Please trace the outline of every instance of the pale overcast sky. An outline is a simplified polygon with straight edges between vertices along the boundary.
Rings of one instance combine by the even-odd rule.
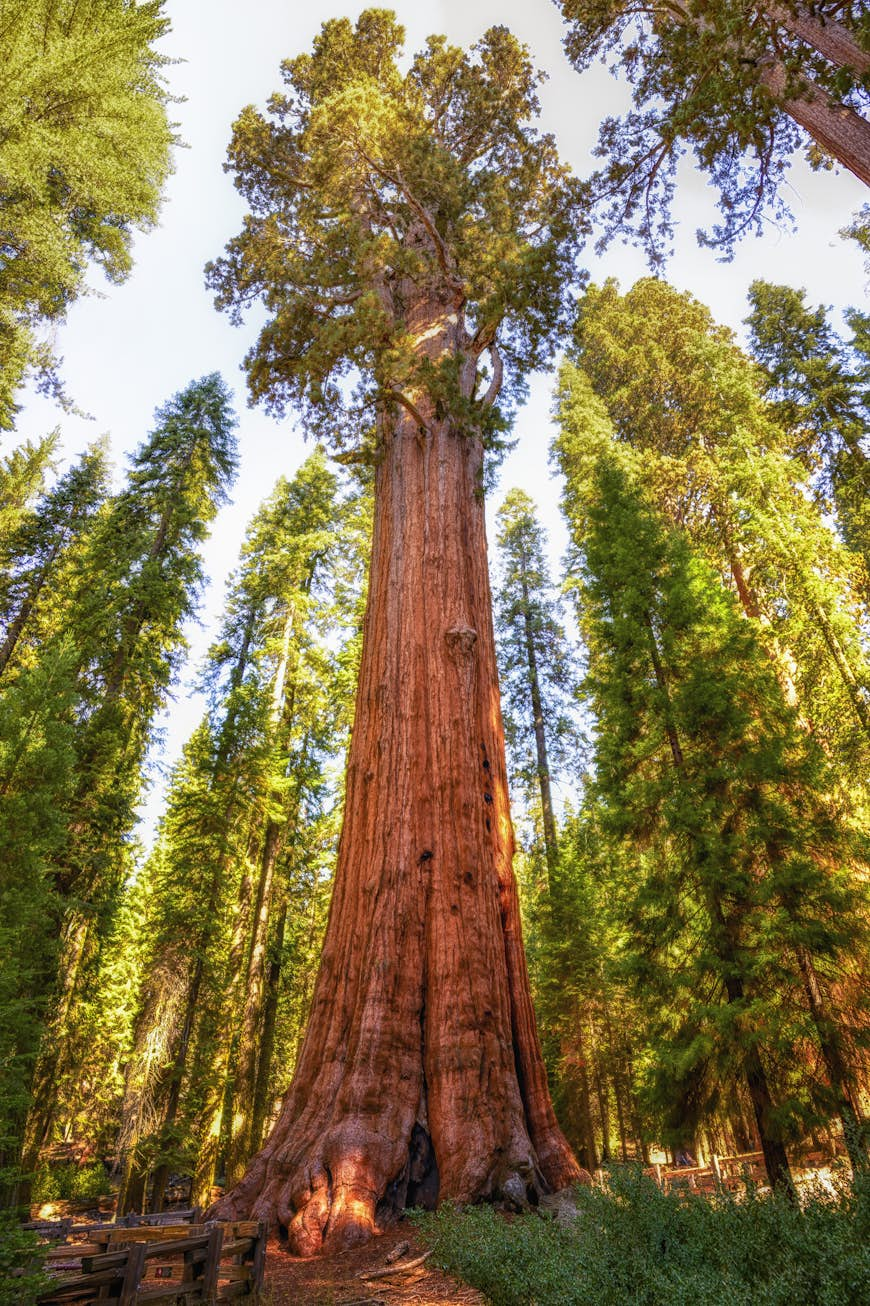
[[[118,465],[150,428],[154,409],[193,378],[218,369],[236,392],[242,467],[231,505],[221,515],[205,552],[209,583],[200,627],[190,631],[193,659],[202,655],[248,520],[281,473],[290,474],[307,453],[293,422],[279,424],[247,406],[241,360],[256,331],[256,322],[239,330],[213,310],[201,270],[238,229],[243,208],[222,165],[233,119],[247,102],[262,104],[277,84],[280,59],[308,49],[323,20],[344,15],[354,19],[365,5],[314,0],[166,0],[174,30],[163,48],[177,62],[167,70],[172,93],[186,98],[173,108],[186,148],[178,150],[159,228],[136,239],[134,273],[122,287],[112,287],[93,276],[94,295],[76,304],[55,337],[69,393],[93,421],[68,418],[43,399],[28,397],[15,434],[23,439],[60,425],[68,457],[75,457],[95,436],[108,431]],[[745,240],[732,264],[718,263],[710,251],[697,249],[693,232],[714,217],[705,180],[686,169],[680,191],[676,253],[668,269],[669,280],[706,302],[720,320],[738,329],[746,311],[746,290],[755,277],[807,287],[811,300],[842,307],[863,301],[864,277],[858,248],[836,234],[868,195],[850,174],[814,174],[798,159],[791,173],[791,204],[798,224],[796,233],[769,227],[763,238]],[[591,152],[600,119],[625,104],[624,91],[605,69],[598,67],[578,78],[561,49],[562,20],[552,0],[440,0],[439,4],[402,1],[393,5],[407,30],[409,51],[417,48],[430,32],[444,32],[454,44],[472,44],[491,24],[506,24],[530,47],[535,63],[550,75],[541,92],[543,128],[554,133],[564,157],[581,176],[592,170]],[[517,422],[518,447],[504,465],[491,510],[510,486],[520,484],[537,499],[557,556],[566,538],[558,516],[558,487],[549,477],[547,463],[552,376],[536,378],[530,400]],[[189,690],[192,662],[165,723],[167,734],[161,765],[174,761],[202,708]],[[626,288],[647,269],[638,250],[616,246],[602,259],[590,253],[586,262],[595,280],[615,274]],[[145,811],[145,838],[159,809],[161,785],[158,775]]]

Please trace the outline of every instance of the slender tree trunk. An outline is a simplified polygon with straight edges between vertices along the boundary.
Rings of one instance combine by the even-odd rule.
[[[270,1079],[276,1033],[279,989],[288,905],[285,899],[278,914],[273,943],[273,954],[269,964],[266,982],[260,1038],[256,1066],[256,1075],[251,1107],[250,1148],[252,1153],[261,1147],[268,1107]]]
[[[216,1049],[207,1073],[209,1087],[198,1124],[199,1146],[194,1172],[191,1200],[193,1206],[206,1206],[210,1201],[218,1163],[224,1108],[228,1092],[238,1087],[230,1084],[233,1045],[237,1026],[236,1016],[242,993],[245,968],[243,963],[251,920],[251,900],[253,889],[250,874],[246,865],[241,878],[224,982],[222,987],[215,1040]]]
[[[570,1117],[569,1126],[580,1143],[579,1156],[581,1164],[591,1172],[597,1167],[597,1156],[591,1104],[591,1093],[587,1060],[582,1024],[582,1013],[578,1013],[575,1020],[568,1030],[561,1044],[562,1066],[561,1073],[570,1093],[574,1099],[570,1105]]]
[[[609,1061],[612,1072],[611,1076],[613,1083],[621,1152],[623,1162],[627,1162],[627,1136],[623,1098],[623,1088],[622,1077],[615,1050],[608,1004],[605,998],[603,1005],[604,1020],[608,1046]]]
[[[797,954],[807,1002],[819,1041],[819,1046],[834,1096],[835,1108],[841,1120],[845,1145],[853,1173],[863,1172],[867,1167],[867,1154],[859,1094],[856,1090],[854,1078],[844,1053],[840,1034],[836,1023],[829,1014],[811,956],[806,948],[798,947]]]
[[[240,1026],[234,1081],[236,1102],[226,1167],[227,1185],[233,1184],[240,1179],[254,1149],[251,1140],[252,1108],[256,1090],[258,1052],[257,1035],[263,1012],[266,978],[267,950],[275,870],[288,827],[292,828],[298,816],[298,796],[280,821],[270,818],[267,822],[262,844],[244,986],[245,999]],[[293,604],[287,606],[282,636],[282,648],[273,684],[271,723],[273,735],[282,721],[289,727],[293,717],[296,687],[295,675],[287,687],[291,640],[299,615]],[[315,561],[302,588],[307,595],[314,580]],[[270,793],[270,803],[279,805],[282,795],[276,791]]]
[[[794,1186],[789,1163],[783,1143],[772,1128],[774,1116],[774,1104],[767,1076],[757,1046],[751,1042],[743,1051],[744,1074],[757,1127],[766,1170],[771,1186],[778,1188],[794,1198]],[[742,980],[736,974],[726,974],[724,982],[728,1003],[742,1005],[745,1001],[745,992]],[[721,930],[727,934],[729,927],[717,902],[714,908]]]
[[[859,683],[822,605],[811,600],[810,604],[813,615],[823,633],[824,638],[841,678],[856,716],[865,732],[870,734],[870,712],[862,695],[862,687]]]
[[[382,421],[371,570],[356,715],[348,765],[346,807],[332,904],[308,1029],[293,1081],[273,1133],[241,1182],[212,1212],[226,1219],[249,1213],[286,1226],[293,1249],[304,1255],[345,1246],[370,1235],[382,1219],[409,1202],[433,1202],[438,1194],[464,1201],[498,1194],[510,1181],[530,1190],[564,1186],[581,1173],[555,1121],[534,1023],[511,860],[513,850],[486,555],[480,440],[437,415],[422,394]],[[456,303],[407,295],[406,323],[420,352],[435,361],[468,348]]]
[[[594,1079],[599,1108],[602,1136],[601,1159],[603,1164],[608,1164],[611,1160],[610,1131],[610,1118],[608,1084],[603,1070],[600,1047],[595,1043],[595,1066]]]
[[[263,1008],[266,979],[266,957],[275,865],[279,854],[284,825],[271,820],[267,822],[262,850],[250,945],[245,973],[244,1001],[239,1030],[239,1041],[234,1077],[236,1105],[232,1135],[226,1169],[227,1183],[232,1184],[240,1179],[251,1154],[251,1111],[255,1089],[258,1053],[258,1031]]]
[[[523,611],[524,629],[536,751],[537,772],[541,802],[545,852],[549,878],[551,883],[558,856],[558,843],[552,797],[551,784],[540,683],[527,582],[524,574],[522,578]]]
[[[195,962],[192,980],[188,992],[179,1047],[168,1073],[168,1090],[162,1124],[163,1133],[170,1131],[177,1117],[180,1102],[182,1082],[186,1065],[204,970],[201,955]],[[162,1212],[165,1202],[165,1191],[170,1172],[169,1166],[164,1160],[153,1171],[150,1211],[157,1213]]]

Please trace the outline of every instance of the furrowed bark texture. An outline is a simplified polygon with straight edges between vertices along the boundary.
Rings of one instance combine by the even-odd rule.
[[[426,395],[416,395],[383,420],[369,593],[355,722],[348,766],[346,811],[330,915],[308,1028],[295,1076],[274,1131],[240,1183],[212,1211],[222,1219],[251,1214],[286,1227],[292,1249],[303,1256],[347,1246],[376,1232],[380,1221],[406,1205],[433,1205],[439,1197],[467,1200],[497,1195],[511,1177],[533,1194],[570,1183],[582,1175],[553,1115],[532,1010],[511,861],[513,850],[487,566],[480,440],[435,417]],[[466,350],[468,341],[454,304],[429,296],[407,310],[406,321],[420,350],[433,358]]]

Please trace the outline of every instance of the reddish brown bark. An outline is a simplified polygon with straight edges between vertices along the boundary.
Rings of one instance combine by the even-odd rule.
[[[787,71],[780,61],[772,59],[761,68],[761,81],[772,97],[818,144],[866,185],[870,185],[870,123],[852,107],[837,101],[813,84],[808,77],[802,77],[799,95],[789,92]]]
[[[293,1250],[305,1256],[359,1241],[403,1205],[496,1196],[516,1176],[531,1192],[564,1186],[582,1174],[555,1121],[534,1022],[511,861],[513,850],[487,566],[480,439],[437,418],[425,393],[414,393],[382,421],[370,584],[354,730],[348,765],[346,807],[332,905],[307,1033],[279,1121],[240,1184],[213,1209],[223,1219],[251,1213],[286,1227]],[[405,309],[406,328],[422,354],[464,356],[470,345],[455,302],[420,296]]]
[[[858,45],[852,32],[835,21],[821,16],[817,17],[808,9],[800,5],[769,3],[764,6],[766,14],[775,22],[803,41],[836,66],[853,70],[862,76],[870,73],[870,52]]]

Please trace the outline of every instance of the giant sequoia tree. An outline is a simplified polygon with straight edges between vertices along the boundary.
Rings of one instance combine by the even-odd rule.
[[[354,28],[345,19],[326,23],[311,53],[284,63],[285,91],[271,98],[268,117],[246,108],[235,127],[229,164],[252,213],[210,275],[220,305],[237,313],[262,298],[270,316],[247,360],[251,393],[279,413],[291,402],[334,444],[363,429],[376,466],[374,530],[368,607],[335,890],[308,1030],[280,1119],[243,1179],[217,1207],[225,1217],[249,1211],[282,1223],[298,1253],[311,1254],[368,1236],[391,1210],[445,1196],[462,1200],[563,1185],[579,1174],[552,1112],[531,1007],[511,861],[513,847],[494,649],[482,496],[484,454],[507,424],[499,396],[519,392],[525,372],[546,360],[563,322],[574,265],[580,206],[574,184],[557,160],[552,140],[534,131],[536,76],[522,48],[504,28],[492,28],[469,54],[432,37],[403,75],[396,64],[404,34],[389,11],[368,10]]]
[[[623,118],[606,118],[601,127],[598,153],[607,160],[597,177],[611,230],[632,231],[658,256],[671,232],[669,211],[678,161],[688,149],[719,191],[720,224],[702,240],[730,248],[743,230],[759,230],[763,214],[788,212],[780,192],[791,154],[805,144],[812,164],[826,166],[834,158],[870,185],[870,122],[866,116],[870,89],[870,36],[865,5],[854,3],[767,3],[756,0],[557,0],[569,25],[565,48],[579,71],[598,57],[614,55],[633,87],[633,107]]]

